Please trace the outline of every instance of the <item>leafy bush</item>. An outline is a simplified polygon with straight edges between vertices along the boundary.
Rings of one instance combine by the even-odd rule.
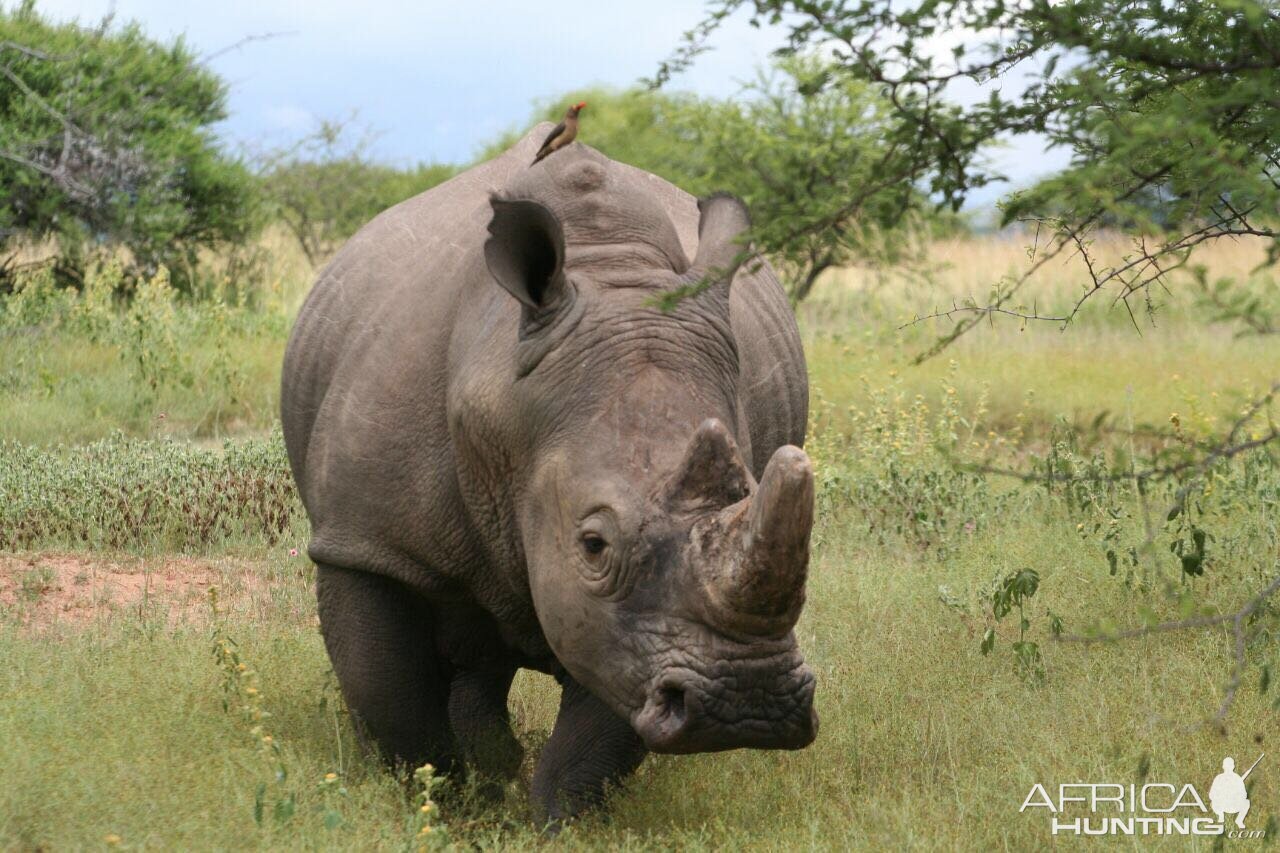
[[[57,241],[59,277],[79,282],[89,257],[102,243],[126,246],[137,269],[147,275],[166,265],[181,290],[193,280],[197,249],[245,240],[258,226],[255,184],[249,170],[219,147],[211,126],[226,117],[226,85],[179,40],[166,45],[148,38],[135,22],[116,29],[89,29],[77,23],[50,23],[36,13],[33,0],[27,0],[12,11],[0,10],[0,72],[8,82],[0,86],[0,237],[0,249],[16,241]]]
[[[224,443],[221,449],[205,449],[186,443],[125,438],[122,434],[86,445],[43,449],[12,442],[0,442],[0,550],[61,546],[104,549],[197,551],[236,543],[274,544],[304,522],[280,434],[277,430],[270,438]]]

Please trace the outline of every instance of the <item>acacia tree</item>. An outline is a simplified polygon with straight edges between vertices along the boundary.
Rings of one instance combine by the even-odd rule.
[[[1034,222],[1046,237],[1025,275],[999,283],[989,304],[967,304],[947,312],[957,323],[926,356],[937,352],[995,312],[1068,324],[1086,301],[1107,290],[1130,311],[1150,301],[1152,285],[1188,263],[1196,247],[1218,239],[1248,236],[1269,240],[1269,263],[1280,259],[1280,13],[1268,0],[1019,0],[927,0],[906,4],[890,0],[718,0],[651,83],[659,86],[696,59],[725,17],[745,8],[753,23],[781,24],[788,34],[783,53],[821,48],[830,53],[842,76],[874,86],[892,105],[889,142],[910,152],[915,176],[940,203],[957,208],[972,190],[1001,178],[978,154],[987,140],[1034,131],[1073,153],[1070,169],[1004,201],[1003,222]],[[1069,250],[1084,253],[1091,278],[1078,303],[1047,317],[1025,306],[1022,292],[1036,267]],[[1121,221],[1134,236],[1133,250],[1117,264],[1105,265],[1092,255],[1088,236],[1100,226]],[[985,100],[963,108],[947,96],[958,80],[985,84],[998,79]],[[967,34],[949,51],[938,50],[939,41]],[[767,234],[758,239],[767,252]]]
[[[52,238],[59,242],[59,270],[76,279],[88,248],[102,243],[125,246],[143,271],[167,264],[180,287],[187,282],[198,247],[241,241],[257,227],[254,180],[245,166],[222,150],[211,127],[225,116],[226,86],[180,40],[166,45],[147,38],[135,23],[114,29],[109,19],[93,30],[75,23],[53,24],[39,16],[30,0],[11,11],[0,10],[0,229],[0,248],[15,240],[39,241]]]

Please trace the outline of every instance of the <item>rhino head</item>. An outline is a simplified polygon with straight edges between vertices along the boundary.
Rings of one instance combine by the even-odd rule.
[[[792,633],[804,601],[815,491],[810,460],[799,447],[776,448],[756,479],[753,473],[746,409],[739,398],[739,355],[729,318],[729,290],[748,219],[740,202],[726,195],[700,201],[699,245],[692,265],[669,252],[669,264],[642,248],[655,240],[568,247],[561,219],[539,201],[495,198],[485,255],[490,274],[522,305],[513,403],[527,434],[514,488],[518,528],[533,602],[546,640],[568,673],[628,721],[652,751],[674,753],[711,751],[743,747],[800,749],[815,738],[814,680]],[[655,294],[708,279],[717,283],[666,312],[654,307]]]

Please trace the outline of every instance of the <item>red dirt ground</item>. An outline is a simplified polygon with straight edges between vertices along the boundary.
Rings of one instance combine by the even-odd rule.
[[[252,608],[273,596],[273,587],[294,587],[287,591],[303,608],[308,600],[303,574],[276,582],[253,561],[228,557],[198,558],[179,556],[142,557],[48,552],[42,553],[0,555],[0,612],[16,620],[25,629],[39,633],[59,629],[83,629],[121,618],[150,618],[172,628],[189,624],[209,624],[211,613],[208,596],[210,587],[218,587],[220,607],[232,613]],[[308,615],[299,611],[297,615],[307,620]]]

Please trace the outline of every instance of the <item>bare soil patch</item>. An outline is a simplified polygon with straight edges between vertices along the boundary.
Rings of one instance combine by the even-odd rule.
[[[204,558],[173,555],[153,557],[52,552],[0,554],[0,618],[17,622],[25,630],[41,633],[62,629],[80,630],[124,619],[172,628],[211,623],[210,589],[217,588],[220,609],[230,614],[268,610],[303,620],[311,619],[310,570],[303,558],[274,571],[259,562],[243,558],[223,557]]]

